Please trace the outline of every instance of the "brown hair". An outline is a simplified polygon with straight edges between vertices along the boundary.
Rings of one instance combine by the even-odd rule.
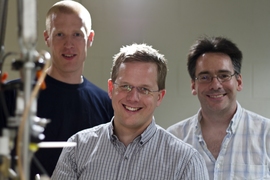
[[[164,56],[164,55],[159,53],[158,50],[155,49],[148,45],[144,44],[138,44],[134,43],[134,44],[120,48],[120,52],[113,56],[113,64],[111,70],[111,79],[114,83],[118,75],[120,65],[123,63],[130,62],[138,61],[141,62],[148,62],[153,63],[157,65],[157,74],[158,72],[157,82],[159,90],[165,89],[165,83],[167,72],[167,61]]]

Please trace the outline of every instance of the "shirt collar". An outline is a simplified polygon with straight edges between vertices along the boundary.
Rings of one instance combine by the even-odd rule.
[[[155,133],[157,129],[155,121],[155,120],[154,116],[151,123],[141,135],[141,137],[140,144],[143,145],[150,140]]]
[[[226,131],[228,133],[235,133],[236,130],[238,126],[239,122],[241,118],[242,112],[243,110],[241,106],[238,102],[237,100],[237,109]],[[194,125],[196,130],[195,131],[196,134],[201,134],[201,129],[200,122],[202,118],[201,111],[201,107],[198,112],[196,117],[195,118]]]
[[[193,122],[195,127],[195,133],[197,136],[199,140],[199,141],[203,141],[203,139],[201,129],[200,122],[202,118],[201,111],[201,107],[197,113],[197,115],[195,115],[195,121]]]
[[[242,109],[241,105],[237,102],[237,109],[233,117],[227,130],[227,131],[230,130],[231,130],[232,133],[236,133],[235,132],[238,126],[241,119],[243,109]]]
[[[140,139],[140,145],[143,145],[149,141],[147,140],[150,140],[155,133],[157,129],[155,121],[155,118],[153,117],[151,122],[150,124],[146,129],[139,137],[135,138],[135,140]],[[117,137],[113,132],[114,126],[113,127],[114,116],[109,124],[108,129],[108,135],[111,141],[114,142],[119,139]]]

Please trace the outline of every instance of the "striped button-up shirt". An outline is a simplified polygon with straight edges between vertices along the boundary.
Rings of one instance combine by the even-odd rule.
[[[71,137],[68,141],[77,143],[77,147],[72,147],[64,148],[61,154],[51,179],[54,180],[72,180],[76,179],[85,180],[181,180],[185,179],[190,180],[204,180],[208,179],[208,175],[204,160],[194,148],[175,137],[159,126],[155,124],[154,118],[152,122],[145,131],[126,147],[113,133],[113,120],[109,123],[97,126],[80,132]]]
[[[230,123],[226,131],[227,133],[222,143],[218,157],[216,160],[207,148],[207,146],[203,138],[199,121],[201,120],[201,110],[196,115],[169,127],[168,131],[184,141],[192,145],[203,157],[205,159],[209,174],[209,178],[212,180],[239,180],[270,179],[270,119],[266,118],[242,108],[237,101],[237,110]]]

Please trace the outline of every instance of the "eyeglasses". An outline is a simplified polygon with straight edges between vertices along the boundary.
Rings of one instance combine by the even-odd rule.
[[[213,82],[211,81],[215,78],[217,78],[217,80],[221,83],[231,80],[232,76],[239,74],[235,72],[234,74],[226,73],[220,73],[215,76],[213,76],[209,74],[205,74],[197,75],[199,76],[194,79],[201,83],[208,83]]]
[[[121,85],[117,83],[114,82],[115,85],[118,86],[119,89],[124,92],[128,92],[132,91],[133,88],[136,88],[139,93],[145,95],[151,94],[151,93],[155,92],[159,92],[159,90],[155,90],[155,91],[147,89],[149,88],[141,87],[137,87],[126,84]]]

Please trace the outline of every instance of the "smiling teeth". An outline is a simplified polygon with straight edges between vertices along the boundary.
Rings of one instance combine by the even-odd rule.
[[[74,56],[72,55],[66,55],[65,53],[65,56],[70,57]]]
[[[215,98],[219,98],[223,96],[224,95],[214,95],[216,96],[211,96],[209,97]]]
[[[131,111],[136,111],[140,108],[136,108],[125,106],[126,108],[127,109]]]

